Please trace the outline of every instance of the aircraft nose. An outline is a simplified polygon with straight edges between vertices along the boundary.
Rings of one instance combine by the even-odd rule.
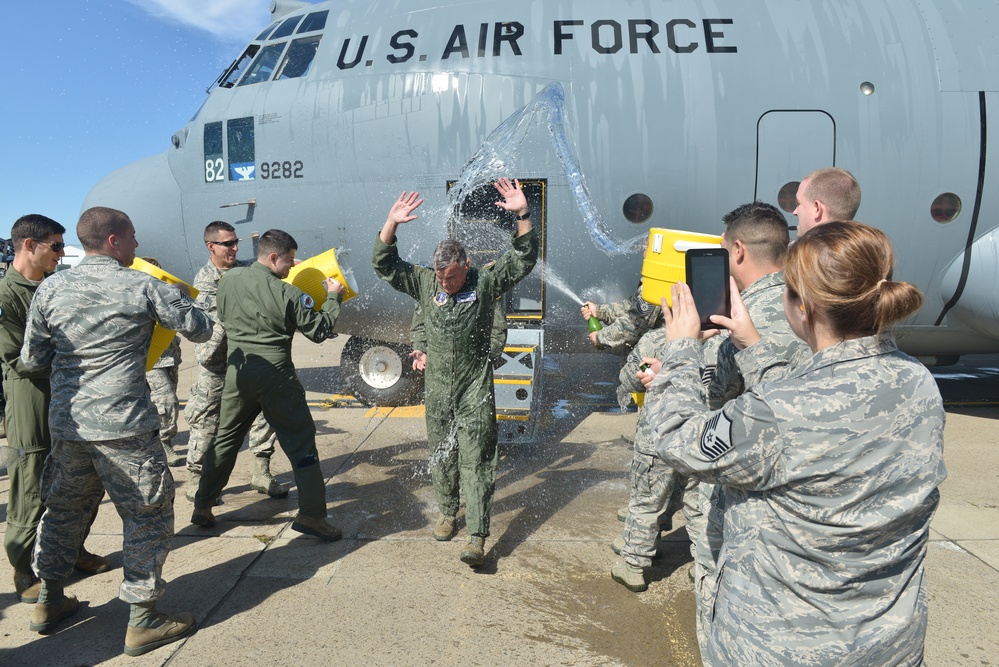
[[[98,205],[121,210],[129,216],[135,228],[137,237],[141,237],[149,255],[157,258],[164,267],[171,267],[175,270],[190,268],[190,260],[184,240],[182,199],[179,186],[170,167],[168,151],[132,163],[109,174],[100,180],[86,196],[81,211]]]

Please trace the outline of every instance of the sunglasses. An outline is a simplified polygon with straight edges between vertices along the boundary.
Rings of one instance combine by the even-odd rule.
[[[233,240],[227,241],[220,241],[208,242],[214,245],[218,245],[223,246],[229,248],[236,247],[240,241],[237,239]]]
[[[52,251],[57,253],[63,250],[66,246],[66,242],[53,242],[37,241],[36,239],[36,244],[48,246]]]

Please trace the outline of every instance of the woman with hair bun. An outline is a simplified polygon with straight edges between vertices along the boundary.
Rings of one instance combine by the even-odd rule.
[[[917,311],[923,298],[912,284],[892,281],[893,253],[887,236],[862,222],[827,223],[808,232],[791,247],[785,270],[785,312],[793,331],[809,345],[813,355],[790,362],[776,357],[754,327],[733,287],[731,319],[714,316],[712,321],[727,328],[740,351],[736,357],[748,390],[716,412],[708,411],[700,378],[699,319],[687,285],[674,287],[673,310],[665,309],[667,340],[663,365],[645,398],[663,415],[656,426],[658,454],[682,474],[722,486],[723,533],[715,576],[707,583],[714,592],[703,659],[706,665],[921,665],[928,611],[924,564],[930,521],[939,500],[938,486],[947,476],[942,456],[944,410],[934,379],[921,364],[897,349],[890,326]]]

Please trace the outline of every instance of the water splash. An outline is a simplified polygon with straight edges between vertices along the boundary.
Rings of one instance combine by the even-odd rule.
[[[561,276],[557,274],[553,268],[547,263],[543,261],[539,263],[542,265],[546,283],[548,287],[552,287],[558,290],[567,296],[579,305],[582,306],[584,303],[583,299],[575,293]]]
[[[573,149],[575,142],[571,129],[565,119],[565,94],[561,83],[553,82],[536,95],[527,105],[512,114],[489,135],[478,150],[465,165],[458,181],[448,192],[448,205],[455,216],[460,219],[462,205],[466,197],[478,189],[502,177],[531,171],[532,167],[517,165],[518,147],[524,142],[538,118],[543,119],[551,136],[552,145],[570,187],[573,198],[595,246],[609,256],[632,254],[643,250],[646,239],[644,234],[622,242],[610,231],[590,195],[578,158]]]

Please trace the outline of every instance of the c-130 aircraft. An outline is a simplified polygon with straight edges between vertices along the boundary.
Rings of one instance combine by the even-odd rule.
[[[108,205],[129,213],[143,242],[171,273],[190,278],[207,258],[201,235],[206,223],[219,218],[235,224],[241,237],[276,226],[297,238],[301,258],[335,247],[345,250],[361,296],[346,304],[336,328],[349,335],[340,368],[361,401],[391,406],[410,398],[421,380],[408,369],[406,341],[414,303],[374,278],[370,250],[390,205],[402,190],[419,190],[426,199],[419,218],[399,235],[402,257],[426,263],[439,239],[462,238],[479,266],[509,247],[510,222],[496,208],[492,181],[501,176],[521,179],[542,239],[542,263],[504,301],[511,327],[542,329],[549,351],[588,344],[573,292],[594,300],[624,298],[638,283],[644,241],[651,226],[720,234],[722,214],[754,198],[780,205],[793,227],[796,185],[812,169],[839,165],[857,176],[864,194],[858,218],[889,233],[899,257],[895,279],[912,281],[927,295],[922,310],[896,331],[902,348],[932,363],[953,363],[961,354],[999,351],[998,187],[985,168],[999,148],[988,122],[999,106],[998,7],[994,0],[755,0],[551,1],[332,0],[315,4],[274,0],[271,22],[218,78],[194,118],[172,137],[172,149],[115,171],[93,187],[83,206]]]

